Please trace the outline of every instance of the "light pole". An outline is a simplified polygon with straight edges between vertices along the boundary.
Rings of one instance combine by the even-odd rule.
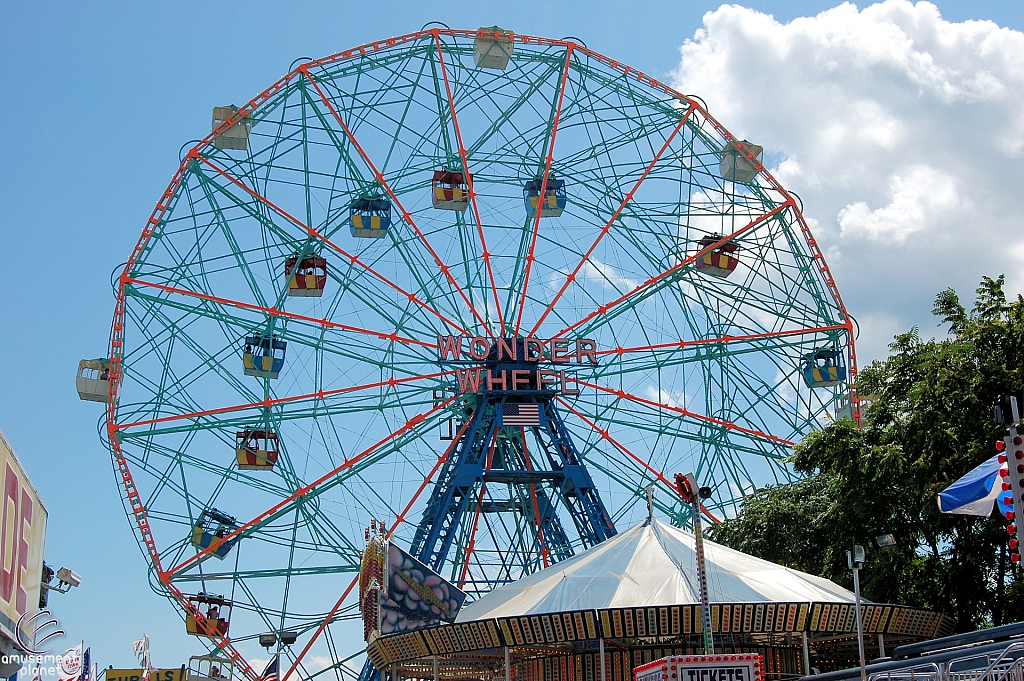
[[[863,566],[865,562],[865,550],[863,546],[854,544],[851,551],[847,551],[848,565],[853,571],[854,582],[857,631],[859,658],[860,672],[861,681],[867,681],[863,636],[863,632],[861,608],[861,599],[859,583],[859,571]]]

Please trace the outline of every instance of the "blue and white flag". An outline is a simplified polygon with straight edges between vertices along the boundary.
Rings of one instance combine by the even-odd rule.
[[[1001,512],[1010,507],[1003,504],[1001,497],[1009,498],[1009,492],[1002,492],[1002,479],[999,474],[1001,465],[997,454],[974,469],[952,484],[939,494],[937,502],[942,513],[987,516],[992,513],[994,503],[998,500],[1000,505],[997,509]]]

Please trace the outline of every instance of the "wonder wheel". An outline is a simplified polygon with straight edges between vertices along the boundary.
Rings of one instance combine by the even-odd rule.
[[[654,485],[656,511],[683,525],[688,512],[670,489],[673,473],[691,471],[714,491],[708,514],[729,514],[753,487],[790,477],[780,460],[808,429],[857,408],[847,385],[855,376],[851,321],[794,198],[762,167],[760,146],[733,137],[693,98],[569,39],[552,40],[492,29],[467,31],[435,27],[302,63],[247,104],[214,108],[213,133],[188,150],[116,283],[117,300],[109,358],[81,363],[78,386],[83,398],[107,401],[106,432],[133,524],[148,555],[154,587],[180,604],[187,628],[234,656],[237,671],[255,675],[238,652],[261,655],[253,635],[277,631],[284,675],[343,674],[342,658],[356,650],[352,587],[367,524],[379,521],[393,540],[473,595],[573,554],[646,516],[645,489]]]

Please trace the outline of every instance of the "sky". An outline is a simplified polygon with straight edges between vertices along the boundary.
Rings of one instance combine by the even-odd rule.
[[[935,293],[951,285],[967,300],[982,276],[1006,273],[1011,295],[1024,289],[1024,232],[1019,228],[1020,162],[1024,146],[1024,5],[1016,2],[888,2],[877,5],[805,1],[749,2],[742,6],[693,1],[499,2],[290,2],[60,3],[11,0],[0,4],[0,150],[0,357],[0,424],[50,509],[46,561],[55,567],[67,565],[83,576],[82,586],[50,600],[70,640],[86,639],[101,666],[131,667],[131,641],[149,633],[157,666],[178,666],[200,649],[168,602],[150,591],[145,562],[125,517],[108,456],[96,436],[101,405],[78,401],[73,378],[79,358],[105,355],[113,307],[110,276],[125,261],[156,201],[176,168],[182,146],[208,133],[212,105],[246,101],[288,71],[295,58],[323,56],[362,43],[416,30],[433,20],[461,29],[494,24],[523,33],[552,37],[575,36],[596,50],[701,97],[728,130],[765,147],[765,163],[787,188],[798,194],[851,313],[858,320],[860,364],[884,357],[891,336],[918,324],[927,336],[939,332],[929,312]]]

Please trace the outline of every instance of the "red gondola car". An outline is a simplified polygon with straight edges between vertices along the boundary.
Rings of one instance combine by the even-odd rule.
[[[734,243],[726,243],[719,248],[709,251],[698,257],[695,263],[696,268],[702,273],[721,278],[727,278],[734,272],[740,260],[735,254],[739,247]],[[702,251],[721,240],[721,235],[714,234],[703,236],[698,245],[698,249]]]
[[[325,288],[327,277],[327,262],[325,258],[319,257],[311,257],[303,258],[300,262],[296,255],[285,259],[284,274],[288,287],[288,295],[302,297],[321,297]]]
[[[247,430],[236,433],[236,458],[238,470],[261,470],[272,471],[279,457],[279,443],[278,436],[274,431],[258,430]]]
[[[461,172],[445,170],[434,171],[432,182],[432,204],[434,208],[445,210],[451,210],[463,212],[467,209],[469,196],[468,189],[468,184],[472,176]]]
[[[203,615],[201,619],[196,617],[189,609],[186,615],[186,630],[189,635],[211,638],[215,635],[222,637],[226,637],[229,625],[231,602],[221,597],[201,592],[195,596],[190,596],[188,599],[191,605]]]

